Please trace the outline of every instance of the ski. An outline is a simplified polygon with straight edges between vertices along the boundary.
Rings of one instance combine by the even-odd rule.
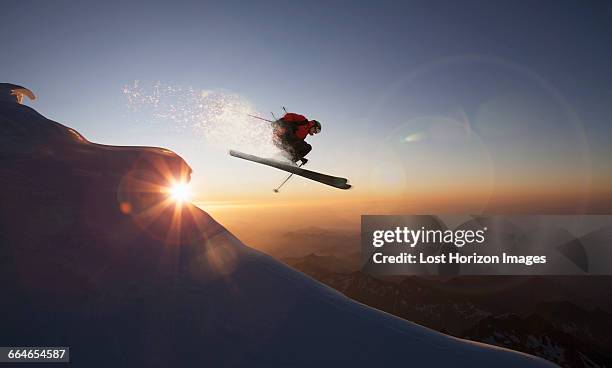
[[[272,159],[267,159],[233,150],[230,150],[230,155],[235,157],[273,167],[314,181],[344,190],[351,188],[351,184],[348,184],[348,179],[328,175],[308,170]]]

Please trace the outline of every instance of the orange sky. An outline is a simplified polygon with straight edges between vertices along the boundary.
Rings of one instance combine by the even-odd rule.
[[[208,212],[217,220],[248,245],[265,250],[274,244],[276,238],[288,232],[315,227],[325,229],[335,229],[351,232],[359,232],[360,216],[364,214],[429,214],[452,213],[475,214],[484,212],[493,213],[537,213],[542,214],[583,213],[612,213],[612,193],[601,191],[589,198],[561,188],[500,188],[496,191],[416,191],[410,194],[380,194],[367,196],[336,190],[325,195],[311,195],[314,199],[302,198],[295,198],[295,192],[274,194],[262,194],[266,199],[258,200],[195,201],[196,205]]]

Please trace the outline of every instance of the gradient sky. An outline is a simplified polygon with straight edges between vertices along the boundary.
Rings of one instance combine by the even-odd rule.
[[[321,203],[319,211],[328,211],[334,202],[353,208],[354,221],[361,212],[392,212],[428,198],[437,204],[420,212],[451,198],[471,201],[476,211],[493,199],[530,201],[545,196],[551,201],[568,196],[607,196],[611,187],[612,131],[612,7],[604,2],[514,1],[412,1],[408,2],[306,1],[256,1],[79,2],[55,1],[3,2],[0,6],[0,80],[25,85],[40,97],[29,104],[48,117],[78,130],[91,141],[108,144],[166,146],[183,156],[194,169],[193,185],[197,201],[206,207],[215,203],[288,202],[297,199]],[[355,188],[346,193],[298,178],[288,185],[281,198],[270,190],[285,176],[280,172],[230,158],[222,148],[209,146],[199,134],[159,122],[139,122],[127,107],[122,88],[136,81],[236,93],[266,114],[283,106],[323,122],[323,134],[308,138],[315,148],[309,157],[311,169],[348,177]]]

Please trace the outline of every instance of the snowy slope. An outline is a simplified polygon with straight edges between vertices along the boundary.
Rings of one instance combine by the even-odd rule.
[[[0,346],[70,345],[73,367],[142,366],[307,367],[318,366],[375,367],[398,366],[511,367],[544,367],[553,365],[541,359],[503,349],[456,339],[364,306],[265,255],[247,247],[203,211],[190,205],[179,208],[166,202],[166,195],[153,189],[166,185],[174,177],[188,177],[192,169],[177,155],[161,148],[100,146],[89,142],[74,130],[47,119],[30,108],[7,99],[0,99],[0,190],[3,198],[0,208],[0,282],[5,285],[0,303]]]

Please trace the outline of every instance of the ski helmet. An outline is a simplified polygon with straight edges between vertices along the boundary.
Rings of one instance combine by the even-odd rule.
[[[313,126],[315,129],[315,133],[320,133],[321,131],[321,124],[320,122],[316,120],[312,120]]]

